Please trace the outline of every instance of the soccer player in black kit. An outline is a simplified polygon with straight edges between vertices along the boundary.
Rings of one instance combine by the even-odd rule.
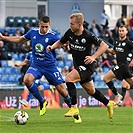
[[[130,68],[130,62],[132,61],[133,55],[132,53],[133,49],[133,41],[129,40],[126,35],[127,35],[128,31],[126,26],[125,25],[121,25],[119,28],[118,32],[119,34],[119,38],[115,40],[114,47],[113,49],[108,49],[107,51],[112,54],[116,54],[117,66],[116,66],[105,75],[103,79],[104,81],[107,85],[112,91],[115,95],[116,96],[116,100],[115,104],[117,105],[121,104],[122,100],[123,100],[124,94],[119,94],[112,81],[111,80],[115,78],[117,78],[119,80],[123,80],[123,79],[128,83],[129,83],[132,88],[133,84],[133,79]],[[122,93],[126,92],[126,88],[122,88]]]
[[[96,99],[101,102],[106,106],[107,106],[109,119],[113,117],[113,109],[114,101],[109,101],[99,90],[95,89],[93,81],[91,77],[93,73],[95,70],[95,59],[97,58],[108,49],[108,45],[102,41],[93,34],[83,28],[84,17],[82,13],[75,13],[70,16],[70,29],[67,30],[64,35],[60,40],[56,42],[51,46],[47,46],[47,52],[48,52],[55,49],[60,47],[68,41],[70,42],[69,45],[70,49],[73,59],[74,65],[74,69],[66,76],[65,80],[69,94],[71,98],[72,105],[70,109],[65,115],[65,117],[73,117],[78,116],[77,121],[81,121],[81,119],[79,115],[79,111],[77,107],[77,99],[76,88],[74,84],[76,82],[80,82],[81,86],[84,88],[87,93]],[[99,47],[97,51],[92,55],[91,54],[92,44],[94,44]]]

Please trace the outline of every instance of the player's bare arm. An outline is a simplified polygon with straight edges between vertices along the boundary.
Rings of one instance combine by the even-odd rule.
[[[102,41],[97,51],[91,56],[86,56],[84,61],[86,65],[87,64],[90,64],[94,62],[96,58],[97,58],[102,54],[108,49],[108,45],[104,42]]]
[[[108,49],[108,45],[104,42],[102,41],[100,44],[99,48],[98,49],[92,56],[92,57],[96,59],[97,58],[102,54]]]
[[[107,52],[113,55],[116,54],[115,50],[109,48],[108,47]]]
[[[54,44],[50,46],[50,45],[47,46],[46,51],[49,52],[52,50],[57,49],[55,48],[59,48],[63,46],[63,45],[58,39],[58,41],[54,43]]]
[[[29,64],[29,60],[24,60],[24,61],[20,63],[16,63],[14,64],[16,68],[17,67],[23,66]]]
[[[11,37],[7,36],[3,36],[0,32],[0,40],[2,40],[14,43],[18,43],[27,41],[27,39],[26,39],[22,36],[13,36]]]

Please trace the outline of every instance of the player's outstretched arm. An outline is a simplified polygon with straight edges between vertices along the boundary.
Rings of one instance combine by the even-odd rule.
[[[11,36],[13,37],[7,36],[3,36],[0,32],[0,40],[6,41],[14,43],[18,43],[27,41],[27,39],[26,39],[22,36]]]
[[[23,66],[28,64],[30,62],[27,60],[25,60],[20,63],[15,63],[14,66],[17,67]]]
[[[115,50],[109,48],[108,47],[107,52],[113,55],[116,54]]]
[[[104,42],[102,41],[97,51],[91,56],[86,56],[84,62],[86,63],[84,64],[89,64],[93,63],[96,59],[108,49],[108,45]]]
[[[48,45],[46,49],[47,52],[51,52],[50,51],[60,47],[63,45],[60,41],[59,39],[58,41],[57,41],[52,45]]]
[[[97,58],[102,54],[108,49],[108,45],[104,42],[102,41],[99,47],[96,52],[91,56],[95,59]]]

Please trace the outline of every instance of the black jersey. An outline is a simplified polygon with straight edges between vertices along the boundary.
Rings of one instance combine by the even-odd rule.
[[[116,57],[117,63],[118,65],[124,63],[130,63],[133,57],[132,51],[133,49],[133,41],[132,41],[127,38],[126,39],[122,41],[118,39],[115,41],[114,45],[114,49],[116,52]]]
[[[64,44],[65,43],[68,41],[70,42],[70,50],[72,54],[74,65],[76,67],[81,65],[86,66],[84,62],[86,56],[91,56],[91,52],[92,44],[99,46],[102,41],[93,34],[85,29],[84,30],[82,34],[78,36],[74,34],[71,30],[72,29],[68,29],[64,35],[61,39],[60,41]]]

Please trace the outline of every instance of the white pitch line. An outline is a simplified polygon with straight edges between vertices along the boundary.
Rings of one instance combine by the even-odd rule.
[[[10,121],[14,121],[14,118],[13,117],[3,116],[0,115],[0,118],[4,118],[2,119],[0,119],[0,121]],[[3,120],[3,119],[4,119],[5,120]]]

